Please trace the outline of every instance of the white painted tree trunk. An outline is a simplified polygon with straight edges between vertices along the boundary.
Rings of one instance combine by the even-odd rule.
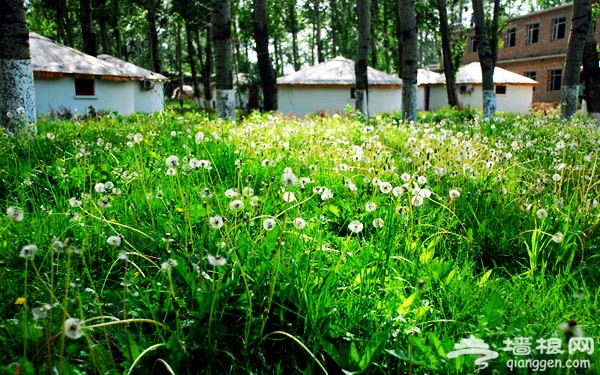
[[[579,85],[563,85],[561,89],[561,116],[566,119],[570,119],[577,111],[579,91]]]
[[[355,94],[356,92],[356,104],[360,103],[361,107],[356,109],[364,115],[367,120],[369,117],[368,90],[362,90],[356,89]]]
[[[229,90],[217,89],[216,92],[215,102],[216,110],[219,118],[230,120],[235,120],[235,90]]]
[[[36,135],[37,129],[35,124],[37,120],[33,72],[30,59],[0,59],[0,115],[4,126],[8,134],[13,135],[18,135],[22,133],[27,133],[32,136]]]
[[[496,103],[496,98],[494,90],[482,90],[483,104],[483,119],[487,119],[491,118],[495,116],[497,106]]]
[[[407,85],[403,85],[402,92],[402,108],[403,118],[408,121],[413,121],[413,122],[417,120],[417,95],[418,89],[417,84],[411,84]]]

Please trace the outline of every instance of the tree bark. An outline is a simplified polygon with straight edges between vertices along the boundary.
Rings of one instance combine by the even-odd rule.
[[[275,72],[273,68],[269,52],[269,38],[267,24],[267,0],[254,0],[254,35],[258,62],[258,66],[263,92],[263,103],[265,111],[272,111],[277,110],[278,104],[276,79]]]
[[[17,135],[28,132],[32,137],[38,131],[34,123],[37,121],[33,72],[31,62],[29,42],[29,34],[23,0],[0,0],[0,53],[0,125],[8,135]]]
[[[417,58],[418,50],[417,32],[416,15],[414,5],[414,0],[398,0],[401,22],[402,52],[402,107],[403,119],[407,121],[417,121],[417,84],[418,62]]]
[[[160,54],[160,49],[157,26],[158,8],[159,3],[155,0],[147,0],[146,5],[149,34],[151,54],[153,62],[153,70],[158,73],[162,73],[162,62]]]
[[[449,106],[458,108],[460,106],[456,92],[455,68],[453,63],[449,29],[448,28],[448,20],[446,0],[437,0],[437,5],[440,21],[440,30],[442,45],[443,64],[446,81],[446,85],[448,101]]]
[[[231,9],[230,0],[214,0],[213,5],[213,36],[215,57],[216,73],[216,94],[215,101],[218,118],[235,120],[235,93],[233,85],[233,57],[231,35]]]
[[[589,115],[599,121],[600,121],[600,60],[597,48],[597,42],[595,38],[595,32],[596,20],[592,20],[588,31],[584,49],[582,61],[583,65],[583,76],[585,87],[585,98]]]
[[[318,63],[323,63],[325,60],[323,48],[323,43],[321,34],[322,24],[322,16],[320,7],[321,1],[319,0],[314,0],[315,14],[315,41],[317,49],[317,55]]]
[[[571,26],[564,69],[565,73],[563,79],[563,83],[561,87],[561,117],[564,119],[570,119],[577,111],[579,92],[579,84],[580,70],[583,56],[583,52],[591,20],[591,4],[590,0],[574,0],[573,5],[573,12]]]
[[[358,41],[355,65],[355,77],[356,81],[355,98],[355,106],[357,111],[361,113],[367,118],[369,117],[368,108],[368,57],[370,41],[370,15],[369,0],[357,0],[358,24]]]
[[[80,18],[82,30],[83,48],[83,52],[89,55],[96,57],[97,55],[97,48],[96,35],[94,31],[92,16],[92,0],[79,0],[80,8]]]
[[[475,24],[475,30],[478,49],[478,53],[482,72],[482,95],[483,115],[484,119],[495,117],[496,107],[496,100],[493,81],[494,67],[493,57],[488,36],[483,4],[483,0],[472,0],[473,9]]]
[[[123,54],[122,47],[122,42],[120,28],[119,29],[120,9],[119,0],[113,0],[112,7],[113,17],[112,22],[113,20],[112,26],[114,38],[115,39],[116,55],[118,58],[122,58]]]
[[[190,67],[192,78],[194,94],[194,99],[199,100],[201,96],[199,85],[198,72],[196,61],[196,53],[193,40],[195,33],[196,26],[192,24],[186,20],[185,23],[188,60]]]

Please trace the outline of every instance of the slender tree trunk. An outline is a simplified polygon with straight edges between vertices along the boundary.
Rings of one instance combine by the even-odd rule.
[[[403,82],[402,89],[402,111],[404,120],[417,122],[417,84],[418,62],[417,57],[418,49],[417,32],[416,15],[414,5],[414,0],[399,0],[399,7],[401,22],[401,30],[403,50],[402,57],[402,78]]]
[[[367,118],[369,117],[368,108],[368,59],[370,40],[370,23],[369,0],[357,0],[358,24],[358,39],[357,52],[355,64],[355,75],[356,79],[355,100],[356,110],[363,114]]]
[[[65,22],[65,14],[67,13],[66,8],[66,0],[58,0],[54,2],[54,9],[56,13],[57,38],[57,40],[63,44],[68,45],[67,40],[67,34]]]
[[[376,37],[378,28],[378,0],[371,0],[370,3],[370,44],[371,62],[370,66],[377,68],[378,66],[378,60],[377,41]]]
[[[27,24],[23,0],[0,0],[0,51],[0,125],[8,135],[18,135],[22,133],[28,133],[33,136],[37,130],[35,123],[37,121],[33,72],[30,54],[28,25]]]
[[[496,100],[493,81],[494,67],[493,57],[488,36],[483,4],[483,0],[472,0],[473,12],[474,13],[476,37],[478,48],[478,52],[482,73],[482,93],[483,115],[484,119],[490,118],[495,116],[496,108]]]
[[[197,64],[196,63],[196,53],[194,45],[194,40],[195,31],[196,27],[190,23],[191,22],[186,21],[186,35],[187,49],[188,59],[192,76],[192,80],[195,100],[200,100],[201,96],[199,85]]]
[[[338,35],[339,30],[340,30],[338,17],[333,16],[331,22],[331,43],[332,53],[334,57],[338,56],[340,48],[340,43]],[[331,14],[336,15],[340,14],[338,8],[337,0],[331,0],[329,2]]]
[[[205,58],[202,70],[202,78],[204,94],[204,107],[206,112],[214,112],[213,104],[211,81],[211,77],[213,69],[212,67],[213,55],[211,39],[212,32],[212,28],[209,23],[206,29],[206,44],[204,49],[205,53],[204,59]],[[200,61],[203,56],[199,56]],[[201,45],[198,43],[199,47]]]
[[[585,90],[585,98],[587,106],[587,110],[590,116],[600,122],[600,60],[597,48],[597,42],[595,38],[595,32],[596,20],[592,20],[588,31],[582,59],[584,76]]]
[[[400,2],[404,0],[396,0],[396,8],[394,14],[396,18],[396,26],[395,30],[396,34],[396,41],[397,57],[396,55],[397,63],[397,67],[398,75],[401,79],[403,72],[403,57],[402,59],[403,54],[402,33],[402,21],[400,15]]]
[[[97,50],[96,35],[94,31],[92,16],[92,0],[79,0],[80,8],[80,16],[82,32],[83,44],[83,52],[94,57],[97,56]]]
[[[574,0],[573,5],[573,13],[564,70],[565,74],[563,78],[563,83],[561,87],[561,117],[565,119],[569,119],[576,113],[577,109],[579,93],[579,82],[580,72],[584,49],[591,20],[592,11],[590,0]]]
[[[96,10],[97,18],[96,16],[97,21],[100,31],[100,44],[102,48],[102,53],[112,55],[111,46],[108,30],[108,25],[109,15],[106,0],[98,0]]]
[[[321,34],[322,24],[322,16],[320,8],[320,4],[321,4],[320,0],[315,0],[315,21],[316,19],[315,28],[316,26],[315,33],[315,41],[317,49],[317,55],[318,63],[321,63],[325,61],[324,53],[323,48],[323,43]]]
[[[269,52],[269,38],[267,24],[267,0],[254,0],[254,34],[258,63],[258,67],[262,84],[264,105],[264,111],[271,111],[277,110],[278,104],[276,79],[275,72],[273,68]]]
[[[230,0],[213,0],[213,37],[215,54],[216,76],[216,110],[219,118],[235,120],[235,91],[233,85],[233,56],[231,36],[231,9]]]
[[[160,55],[160,47],[158,35],[157,21],[158,13],[158,5],[159,3],[155,0],[146,0],[147,12],[147,17],[148,23],[150,44],[151,54],[153,61],[153,70],[158,73],[162,73],[162,61]]]
[[[497,61],[498,49],[498,40],[500,33],[500,25],[501,1],[499,0],[494,0],[494,4],[492,20],[492,24],[491,26],[492,30],[490,38],[490,46],[492,58],[493,65],[495,66]]]
[[[452,52],[450,39],[450,35],[448,27],[448,18],[447,13],[446,0],[437,0],[437,4],[440,20],[440,30],[442,45],[443,64],[446,81],[446,87],[447,91],[448,103],[451,107],[458,107],[460,106],[456,92],[455,71],[452,59]]]
[[[116,51],[116,56],[121,59],[123,55],[122,46],[122,41],[121,34],[119,26],[120,12],[119,0],[113,0],[112,7],[113,5],[112,12],[113,10],[112,28],[115,41]]]

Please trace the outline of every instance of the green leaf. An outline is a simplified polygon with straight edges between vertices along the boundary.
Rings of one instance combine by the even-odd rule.
[[[453,268],[447,276],[446,279],[445,284],[448,285],[449,285],[452,280],[457,272],[457,268]]]
[[[478,284],[480,287],[484,285],[486,283],[490,276],[493,270],[494,269],[490,269],[489,271],[484,274],[478,283]]]

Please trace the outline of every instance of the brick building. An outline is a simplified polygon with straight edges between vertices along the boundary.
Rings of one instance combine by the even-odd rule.
[[[533,13],[508,20],[504,26],[501,42],[498,52],[497,66],[533,79],[539,82],[533,94],[533,102],[560,102],[561,88],[565,61],[572,16],[573,3]],[[479,60],[474,28],[467,33],[467,45],[463,62],[465,64]],[[600,40],[599,28],[596,27],[596,39]]]

